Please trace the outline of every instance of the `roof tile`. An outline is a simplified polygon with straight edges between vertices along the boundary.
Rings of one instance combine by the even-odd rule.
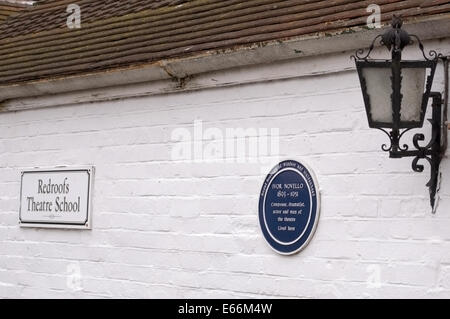
[[[12,16],[17,15],[20,11],[25,10],[28,6],[24,4],[13,2],[8,1],[4,0],[0,0],[0,24],[3,23]]]
[[[10,19],[0,26],[0,84],[9,84],[138,65],[164,59],[195,54],[205,51],[231,48],[269,41],[327,32],[365,25],[368,14],[366,8],[373,3],[380,5],[383,13],[382,20],[389,21],[394,13],[409,19],[450,13],[450,0],[372,0],[368,1],[348,0],[150,0],[113,1],[109,0],[78,0],[82,16],[82,29],[71,30],[66,27],[66,7],[74,0],[44,0],[38,5]]]

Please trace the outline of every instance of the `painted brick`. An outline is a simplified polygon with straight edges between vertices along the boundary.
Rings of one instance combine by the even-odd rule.
[[[448,156],[443,159],[440,201],[436,215],[431,215],[427,187],[428,171],[418,174],[410,171],[410,159],[392,160],[379,149],[388,139],[382,132],[368,129],[356,73],[347,71],[329,74],[186,92],[4,113],[0,113],[0,297],[95,298],[121,297],[136,298],[236,298],[272,297],[335,298],[393,298],[398,297],[429,298],[450,296],[450,164]],[[171,152],[176,143],[171,140],[173,129],[184,128],[193,133],[195,120],[201,120],[205,129],[214,128],[222,132],[228,128],[279,129],[279,158],[302,159],[313,168],[318,178],[322,199],[321,219],[314,240],[301,254],[288,258],[276,255],[265,243],[258,224],[257,211],[259,191],[269,168],[257,163],[214,160],[207,163],[171,159]],[[93,210],[93,230],[87,232],[18,228],[20,170],[36,166],[50,167],[61,165],[92,165],[96,167]],[[435,89],[442,90],[442,68],[440,67]],[[271,73],[281,72],[279,66],[272,65]],[[201,135],[196,141],[212,142]],[[70,283],[79,279],[79,289]],[[268,160],[276,160],[278,156],[268,156]]]

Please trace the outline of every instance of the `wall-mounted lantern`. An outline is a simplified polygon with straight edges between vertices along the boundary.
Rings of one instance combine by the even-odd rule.
[[[373,41],[366,56],[363,49],[357,51],[354,57],[359,76],[368,119],[369,127],[381,130],[390,137],[390,145],[383,145],[382,149],[390,154],[390,158],[414,157],[412,167],[415,172],[423,172],[424,166],[419,164],[420,160],[425,159],[431,164],[431,178],[428,184],[430,194],[431,204],[434,208],[439,176],[439,168],[444,149],[441,145],[442,127],[443,123],[441,110],[443,102],[441,93],[431,92],[432,85],[438,60],[442,57],[432,50],[427,57],[423,44],[417,36],[408,34],[402,27],[402,19],[394,15],[391,28],[383,34],[376,37]],[[414,150],[409,150],[408,144],[401,145],[400,141],[403,135],[411,129],[422,128],[428,104],[430,99],[434,100],[432,104],[433,109],[431,122],[432,126],[432,134],[429,144],[422,146],[418,144],[426,139],[423,134],[415,134],[413,138]],[[405,47],[415,42],[416,39],[425,60],[407,61],[402,59],[402,52]],[[392,56],[391,60],[377,60],[369,58],[377,40],[391,52]]]

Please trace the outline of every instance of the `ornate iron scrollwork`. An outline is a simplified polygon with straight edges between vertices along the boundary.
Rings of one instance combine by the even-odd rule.
[[[377,40],[382,38],[382,35],[378,35],[372,42],[371,46],[369,48],[367,53],[365,55],[366,50],[364,49],[359,49],[354,53],[356,54],[350,57],[354,59],[355,60],[368,60],[370,56],[370,55],[375,47],[375,44]],[[381,45],[381,40],[380,43]]]
[[[420,39],[417,35],[407,33],[407,32],[402,29],[403,22],[399,16],[394,15],[391,24],[392,28],[388,30],[384,33],[379,35],[374,38],[369,48],[367,49],[359,49],[350,57],[356,60],[363,61],[367,61],[370,57],[370,55],[374,49],[378,39],[379,40],[379,44],[385,46],[389,51],[394,50],[401,51],[407,46],[415,44],[416,41],[423,56],[426,61],[436,61],[441,58],[443,58],[443,55],[438,53],[434,50],[429,51],[428,56],[425,51],[425,47]]]
[[[429,188],[431,204],[434,208],[439,176],[439,168],[442,157],[443,148],[441,144],[442,126],[442,116],[441,111],[443,102],[441,93],[431,92],[433,79],[438,61],[444,57],[433,50],[426,53],[423,43],[417,35],[412,35],[402,29],[403,22],[401,18],[394,15],[390,29],[374,38],[369,49],[358,49],[352,57],[355,60],[359,76],[370,127],[379,129],[388,136],[390,144],[382,144],[381,149],[389,153],[391,158],[397,158],[412,157],[412,169],[416,172],[423,172],[426,168],[420,161],[427,161],[431,167],[431,176],[427,185]],[[392,92],[391,96],[392,110],[392,122],[375,121],[372,116],[372,107],[364,70],[369,68],[390,68],[392,72]],[[403,94],[402,90],[403,70],[409,68],[422,68],[430,70],[426,77],[425,88],[420,112],[420,122],[410,122],[402,120],[402,112]],[[402,144],[401,140],[410,129],[422,128],[428,103],[431,98],[433,99],[433,112],[430,121],[432,125],[432,135],[428,144],[422,146],[421,142],[425,141],[425,134],[418,133],[413,136],[414,149],[407,144]],[[425,61],[402,61],[402,52],[405,47],[417,43]],[[388,60],[373,60],[370,56],[376,45],[384,45],[391,53],[392,58]]]
[[[419,45],[419,49],[420,49],[425,60],[430,61],[434,61],[444,57],[442,54],[439,54],[434,50],[429,51],[428,56],[427,55],[423,44],[418,36],[411,34],[410,37],[416,39]],[[413,42],[412,38],[410,44],[414,44],[414,40]]]
[[[389,148],[386,143],[382,145],[382,150],[390,153],[390,158],[398,158],[413,157],[412,168],[414,172],[422,173],[425,169],[424,165],[418,163],[422,160],[426,160],[430,164],[431,172],[431,177],[427,184],[429,188],[431,205],[434,207],[436,194],[438,185],[437,185],[439,177],[439,167],[442,157],[441,139],[442,119],[441,111],[443,102],[441,93],[434,92],[430,95],[433,99],[433,111],[432,118],[428,120],[432,125],[432,135],[430,140],[425,146],[421,146],[421,142],[425,141],[425,135],[421,133],[418,133],[413,136],[413,145],[416,150],[409,150],[409,146],[405,144],[402,147],[400,142],[402,137],[412,129],[406,129],[400,134],[394,130],[390,133],[380,128],[390,139],[390,144]]]

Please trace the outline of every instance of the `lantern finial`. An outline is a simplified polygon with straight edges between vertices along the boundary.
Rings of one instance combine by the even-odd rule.
[[[394,15],[391,24],[392,28],[385,32],[382,36],[382,44],[387,47],[389,51],[394,50],[395,52],[402,51],[405,47],[411,43],[411,39],[410,35],[406,31],[402,29],[403,24],[403,20],[400,16]]]
[[[403,21],[401,17],[394,14],[393,17],[391,24],[391,26],[395,29],[401,29],[403,24]]]

